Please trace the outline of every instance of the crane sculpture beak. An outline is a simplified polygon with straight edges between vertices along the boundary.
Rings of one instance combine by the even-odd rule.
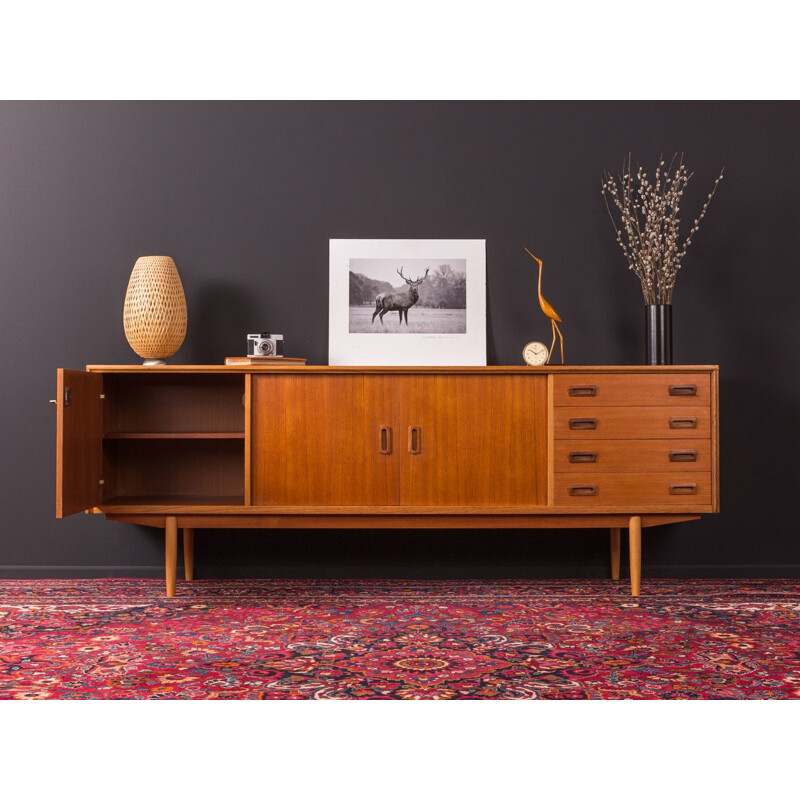
[[[542,262],[542,261],[531,253],[527,248],[524,248],[525,250],[539,265],[541,268]]]

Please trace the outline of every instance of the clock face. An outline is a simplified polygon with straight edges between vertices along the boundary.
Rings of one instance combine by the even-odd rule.
[[[531,366],[543,366],[547,361],[549,354],[548,348],[543,343],[536,341],[532,341],[525,345],[523,352],[523,357],[526,363]]]

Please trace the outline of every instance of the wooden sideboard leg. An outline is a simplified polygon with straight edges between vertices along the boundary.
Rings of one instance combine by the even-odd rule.
[[[629,550],[630,562],[631,596],[639,596],[641,583],[641,516],[632,516],[629,522]]]
[[[194,572],[194,529],[190,528],[183,528],[184,572],[186,581],[192,581]]]
[[[173,516],[167,516],[165,526],[165,556],[166,578],[166,593],[167,597],[174,597],[175,593],[177,565],[177,551],[178,535],[177,518]]]
[[[620,579],[620,528],[611,528],[610,533],[611,574],[612,580],[617,581]]]

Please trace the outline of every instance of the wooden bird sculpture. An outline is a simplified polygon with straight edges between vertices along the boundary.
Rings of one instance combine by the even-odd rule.
[[[564,363],[564,352],[563,337],[557,323],[562,322],[561,318],[554,308],[550,304],[542,295],[542,274],[543,264],[542,260],[533,255],[527,248],[523,249],[539,264],[538,287],[538,297],[541,309],[546,316],[550,318],[553,331],[553,339],[546,363],[550,364],[557,333],[560,340],[561,360],[562,366]]]

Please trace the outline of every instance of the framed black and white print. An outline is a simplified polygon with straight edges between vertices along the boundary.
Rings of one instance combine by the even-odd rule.
[[[329,365],[443,366],[486,365],[486,285],[485,240],[360,240],[330,239],[329,334]]]

